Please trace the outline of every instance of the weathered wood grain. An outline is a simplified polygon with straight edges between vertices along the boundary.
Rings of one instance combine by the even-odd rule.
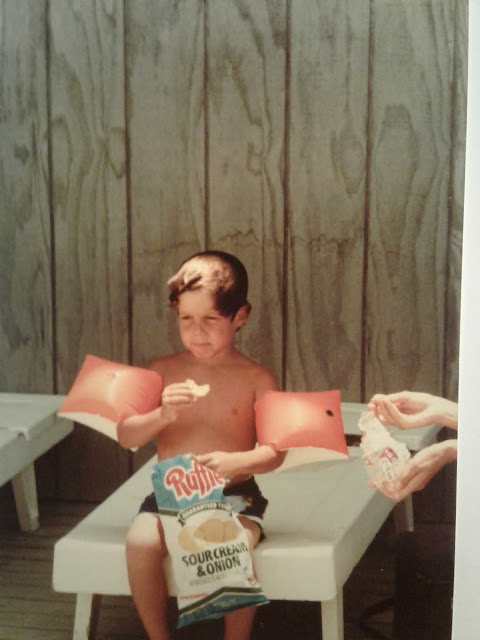
[[[445,363],[443,393],[446,397],[456,400],[458,396],[460,321],[460,301],[461,285],[463,218],[465,170],[466,116],[467,105],[468,0],[457,0],[456,5],[455,38],[452,104],[452,149],[450,219],[447,261],[448,259],[448,289],[446,293],[446,305],[447,309],[445,343]]]
[[[367,306],[367,349],[365,383],[366,395],[397,390],[406,387],[441,393],[443,378],[444,325],[448,218],[448,194],[451,158],[451,89],[453,65],[454,4],[447,0],[422,0],[416,3],[383,0],[374,3],[372,79],[370,209]]]
[[[128,296],[124,97],[123,32],[122,4],[98,1],[91,3],[70,3],[54,0],[50,3],[52,134],[52,159],[54,187],[58,374],[60,392],[67,392],[87,352],[124,363],[128,357]],[[60,484],[62,497],[98,499],[107,495],[127,476],[127,455],[112,441],[82,426],[77,426],[73,435],[62,443],[60,461]]]
[[[411,386],[456,397],[458,378],[458,343],[465,131],[467,0],[267,0],[91,2],[0,0],[0,361],[0,387],[5,390],[40,391],[67,391],[87,352],[142,366],[155,355],[180,348],[174,312],[168,309],[166,281],[184,258],[205,247],[226,249],[240,256],[250,272],[253,313],[239,337],[238,347],[273,370],[292,389],[340,388],[345,400],[368,399],[372,392]],[[101,500],[153,451],[147,448],[132,460],[115,444],[79,425],[74,435],[37,465],[39,493],[74,499]],[[435,484],[419,509],[433,519],[454,518],[453,477]]]
[[[127,318],[127,231],[126,200],[123,42],[123,20],[121,5],[98,1],[90,4],[58,2],[54,0],[50,7],[52,90],[52,154],[54,174],[54,202],[56,239],[59,388],[62,392],[69,387],[86,353],[91,352],[125,362],[128,353]]]
[[[175,312],[169,308],[167,282],[186,258],[205,247],[204,157],[205,153],[204,102],[204,6],[195,0],[126,3],[126,32],[127,98],[131,180],[132,293],[133,333],[132,355],[134,364],[145,365],[156,356],[181,350]],[[153,445],[145,447],[134,455],[134,469],[142,464],[157,450]]]
[[[48,124],[46,78],[45,2],[32,3],[22,0],[18,2],[2,2],[0,6],[0,292],[0,387],[3,391],[41,392],[48,393],[53,391],[51,265],[51,242],[48,185],[49,177],[47,143]]]
[[[153,357],[180,349],[175,313],[168,306],[167,280],[187,257],[204,248],[205,239],[204,226],[204,25],[203,4],[195,0],[132,2],[126,4],[126,32],[127,94],[131,179],[131,209],[133,313],[133,358],[136,364],[147,364]]]
[[[248,324],[238,334],[238,346],[242,352],[272,369],[280,382],[283,376],[282,346],[283,244],[284,220],[284,122],[286,45],[286,4],[284,0],[268,0],[264,2],[242,0],[228,3],[208,2],[208,190],[208,248],[224,250],[233,253],[243,261],[249,274],[249,298],[253,308]]]
[[[369,32],[369,3],[365,1],[332,1],[309,2],[307,11],[304,3],[292,3],[290,156],[289,163],[288,319],[287,354],[288,387],[297,390],[340,389],[345,400],[360,400],[362,285],[366,149]]]

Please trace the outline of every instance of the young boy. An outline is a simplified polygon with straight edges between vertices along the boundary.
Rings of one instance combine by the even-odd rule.
[[[157,358],[149,366],[163,377],[164,385],[161,406],[148,414],[129,418],[118,426],[118,440],[123,447],[141,446],[156,436],[159,461],[180,454],[194,454],[198,461],[230,480],[224,494],[243,497],[247,508],[239,515],[252,549],[262,536],[261,521],[267,502],[261,494],[252,475],[272,470],[282,463],[284,455],[267,446],[257,447],[253,405],[266,390],[274,390],[278,387],[272,373],[243,355],[234,346],[234,335],[247,321],[251,307],[247,300],[248,280],[244,265],[235,257],[225,252],[209,251],[196,254],[184,262],[177,273],[168,282],[171,304],[177,311],[179,330],[185,351]],[[126,541],[127,566],[133,599],[150,640],[164,640],[169,638],[166,610],[167,588],[163,572],[163,561],[167,552],[153,494],[143,502],[140,512],[130,526]],[[244,640],[249,639],[255,613],[255,606],[235,611],[225,616],[225,640]],[[199,385],[209,385],[210,389],[206,396],[198,399],[187,379],[192,379]]]

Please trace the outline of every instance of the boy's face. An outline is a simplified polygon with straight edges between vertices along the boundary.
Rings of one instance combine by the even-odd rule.
[[[200,289],[191,291],[185,291],[179,297],[177,310],[180,334],[184,346],[198,359],[207,360],[216,359],[232,351],[236,330],[246,322],[248,315],[242,307],[233,318],[222,316],[215,306],[215,300],[212,294]]]

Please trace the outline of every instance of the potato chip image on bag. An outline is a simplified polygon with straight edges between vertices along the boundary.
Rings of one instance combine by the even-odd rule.
[[[192,456],[179,455],[155,464],[152,470],[152,481],[167,548],[171,557],[173,573],[177,586],[177,601],[179,613],[178,628],[182,627],[197,621],[218,618],[236,609],[268,602],[255,576],[247,538],[244,529],[222,493],[227,480],[200,464]]]

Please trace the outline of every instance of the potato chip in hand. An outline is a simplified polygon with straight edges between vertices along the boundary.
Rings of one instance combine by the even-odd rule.
[[[206,396],[209,392],[210,388],[210,384],[201,385],[197,385],[194,380],[190,379],[187,379],[186,382],[190,387],[192,391],[197,397],[197,398]]]

